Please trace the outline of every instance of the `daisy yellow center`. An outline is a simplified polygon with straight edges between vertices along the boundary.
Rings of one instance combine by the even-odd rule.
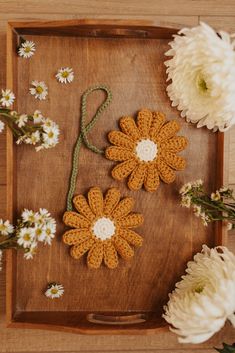
[[[4,98],[6,98],[4,99],[8,101],[10,98],[9,94],[8,96],[7,94]]]
[[[29,53],[31,50],[32,49],[28,46],[24,48],[24,51],[27,53]]]
[[[200,294],[201,293],[203,292],[204,288],[204,286],[203,285],[199,285],[195,288],[195,292]]]
[[[0,232],[2,232],[6,230],[6,226],[3,224],[1,224],[0,227]]]
[[[43,93],[43,88],[41,86],[37,86],[36,88],[36,92],[39,94]]]
[[[57,294],[58,293],[58,289],[53,288],[52,290],[51,288],[51,293],[53,294]]]
[[[30,234],[26,233],[23,238],[25,242],[26,241],[30,241],[31,237],[30,238]]]
[[[52,138],[54,137],[54,133],[52,131],[48,133],[48,137],[51,138]]]
[[[93,232],[96,237],[102,240],[110,239],[115,233],[115,226],[114,222],[110,219],[106,217],[102,217],[97,220],[96,221],[93,226],[92,229]]]
[[[156,157],[158,152],[158,148],[156,143],[149,139],[142,139],[137,143],[135,151],[138,157],[141,161],[148,162],[153,161]]]
[[[63,79],[64,78],[67,78],[69,74],[67,71],[64,71],[62,74]]]

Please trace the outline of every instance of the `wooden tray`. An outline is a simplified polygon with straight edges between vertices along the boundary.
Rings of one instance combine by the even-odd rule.
[[[198,129],[181,118],[176,110],[172,108],[165,92],[166,81],[164,52],[168,49],[168,43],[177,29],[159,27],[151,22],[111,21],[75,21],[59,22],[11,22],[8,29],[8,52],[7,87],[12,88],[18,98],[14,108],[20,112],[32,113],[36,108],[59,123],[61,130],[60,144],[54,149],[37,153],[29,146],[13,146],[11,133],[7,134],[8,218],[16,218],[24,207],[36,210],[40,207],[46,207],[58,221],[57,236],[51,247],[42,247],[33,261],[23,260],[22,253],[8,252],[7,261],[7,320],[9,327],[26,327],[52,329],[94,334],[138,334],[155,333],[167,326],[161,317],[163,305],[167,302],[168,294],[184,271],[186,263],[196,252],[200,251],[203,243],[213,246],[224,242],[225,234],[221,224],[204,227],[198,219],[187,210],[180,207],[178,191],[182,183],[199,178],[204,180],[207,187],[212,190],[223,183],[223,157],[224,139],[223,134],[212,133],[206,129]],[[138,230],[145,237],[144,246],[137,250],[131,264],[121,260],[118,269],[110,270],[104,267],[95,271],[87,268],[84,257],[81,261],[75,261],[69,256],[68,249],[60,240],[64,229],[61,219],[66,206],[66,197],[71,166],[71,153],[79,130],[80,102],[81,94],[89,87],[97,84],[107,84],[113,92],[113,101],[98,123],[96,131],[89,136],[95,145],[102,147],[107,146],[107,132],[118,127],[118,119],[124,115],[134,116],[138,110],[144,107],[165,112],[168,119],[177,119],[182,125],[182,134],[188,137],[190,144],[184,154],[188,162],[187,170],[177,173],[176,183],[170,185],[162,184],[156,193],[151,194],[144,191],[134,192],[129,191],[125,182],[116,182],[109,176],[113,163],[83,148],[80,158],[80,174],[76,193],[86,193],[90,186],[99,185],[105,190],[109,187],[118,185],[123,195],[131,195],[136,199],[135,210],[144,214],[145,224]],[[16,55],[16,48],[20,35],[36,42],[37,52],[31,60],[23,60]],[[36,101],[27,91],[32,80],[43,80],[49,85],[49,99],[42,102]],[[61,282],[66,287],[63,299],[51,301],[46,298],[42,292],[50,281]],[[73,66],[76,77],[72,85],[61,85],[54,79],[55,71],[62,66]],[[103,98],[101,92],[93,95],[89,105],[89,117],[93,114]]]

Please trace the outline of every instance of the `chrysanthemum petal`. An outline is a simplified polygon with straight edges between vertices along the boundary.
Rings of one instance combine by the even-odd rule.
[[[113,238],[112,241],[116,249],[122,258],[126,259],[127,260],[134,256],[134,251],[127,242],[127,241],[120,237],[117,236]]]
[[[149,133],[149,136],[154,139],[159,131],[161,127],[162,127],[166,120],[166,118],[164,114],[159,112],[153,112],[152,115],[153,117],[152,122]]]
[[[103,195],[101,189],[98,187],[93,187],[89,190],[88,195],[88,199],[89,205],[93,213],[98,216],[102,215],[103,209]]]
[[[175,179],[175,172],[166,164],[162,158],[158,158],[157,163],[157,168],[161,179],[166,183],[172,183]]]
[[[116,188],[109,188],[105,196],[104,203],[104,214],[106,215],[110,215],[115,207],[116,207],[120,199],[120,191]]]
[[[87,261],[88,267],[96,269],[99,268],[102,262],[104,253],[103,242],[99,241],[95,241],[97,242],[93,245],[88,254]]]
[[[123,238],[124,239],[130,244],[136,246],[141,246],[143,242],[143,238],[138,234],[132,230],[128,229],[120,228],[118,232],[118,236]]]
[[[131,117],[124,117],[120,119],[120,126],[123,132],[129,136],[132,140],[136,141],[140,139],[141,137],[140,131],[139,131],[133,118]]]
[[[88,228],[90,224],[90,222],[83,216],[75,212],[70,211],[66,211],[68,212],[65,212],[63,217],[63,221],[65,224],[66,225],[70,227],[79,229],[80,228]]]
[[[128,181],[128,187],[132,190],[137,190],[141,188],[143,184],[146,175],[147,169],[147,164],[145,163],[141,163],[139,164],[138,164],[131,174]]]
[[[178,122],[174,120],[172,120],[164,125],[160,130],[156,138],[157,143],[158,142],[161,142],[171,138],[172,137],[180,130],[180,126]]]
[[[78,195],[74,197],[73,201],[74,205],[78,212],[82,214],[85,217],[91,221],[94,220],[95,216],[93,212],[91,210],[87,202],[86,198],[82,195]]]
[[[144,219],[142,215],[143,214],[133,213],[132,213],[121,219],[117,221],[118,225],[122,227],[130,228],[134,228],[139,226],[143,223]]]
[[[78,245],[75,245],[71,247],[70,253],[73,258],[78,259],[82,256],[92,247],[95,242],[96,241],[92,238],[89,239]]]
[[[63,234],[63,242],[68,245],[71,245],[80,244],[86,240],[87,240],[92,237],[92,236],[89,229],[82,229],[80,230],[74,229],[67,231]]]
[[[115,219],[119,219],[128,215],[131,211],[133,207],[134,203],[134,202],[133,198],[129,197],[127,197],[122,200],[121,200],[117,206],[114,210],[112,214],[112,217]]]
[[[156,191],[158,187],[160,182],[159,177],[159,176],[157,168],[156,163],[152,163],[148,165],[147,170],[146,177],[144,181],[144,185],[146,190],[150,192]]]
[[[138,112],[137,119],[137,125],[142,136],[143,137],[148,137],[149,135],[149,131],[151,126],[152,120],[152,112],[148,109],[142,109],[142,110]]]
[[[183,150],[187,147],[188,141],[186,137],[182,136],[176,136],[166,141],[161,144],[161,148],[167,151],[174,152],[179,152]]]
[[[104,242],[104,262],[108,268],[113,269],[117,267],[118,265],[118,257],[117,252],[114,246],[111,241],[112,240],[108,240]]]
[[[173,153],[167,151],[163,153],[162,152],[162,156],[167,164],[172,168],[176,170],[183,170],[185,167],[186,166],[186,162],[184,158]]]
[[[113,146],[109,147],[107,147],[105,151],[106,158],[107,158],[114,161],[123,161],[131,159],[135,157],[135,156],[133,152],[125,148]]]
[[[137,163],[136,159],[133,159],[122,162],[113,168],[112,173],[113,178],[117,180],[121,180],[125,178],[133,171],[137,164]]]
[[[120,131],[111,131],[110,133],[109,131],[108,137],[109,141],[113,144],[120,147],[124,147],[132,151],[134,149],[135,145],[134,141],[129,137],[127,135]]]

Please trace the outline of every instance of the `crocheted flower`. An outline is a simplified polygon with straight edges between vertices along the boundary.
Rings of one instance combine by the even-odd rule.
[[[118,189],[114,188],[110,188],[104,197],[99,187],[94,187],[89,190],[87,199],[82,195],[78,195],[74,197],[73,202],[77,212],[70,211],[64,212],[63,220],[66,225],[74,229],[66,231],[63,235],[63,239],[64,243],[72,246],[70,253],[73,258],[78,259],[88,251],[87,263],[90,268],[99,268],[103,260],[105,265],[112,269],[118,266],[118,254],[126,260],[130,259],[134,254],[134,249],[130,246],[141,246],[143,240],[141,236],[131,229],[139,226],[143,221],[143,215],[136,213],[131,213],[134,203],[133,199],[129,197],[120,200],[120,193]]]
[[[106,157],[111,160],[121,162],[112,171],[112,175],[114,179],[121,180],[129,176],[128,187],[132,190],[137,190],[141,188],[143,184],[146,190],[152,192],[159,187],[160,179],[166,183],[172,183],[175,179],[175,170],[184,170],[186,163],[185,159],[175,153],[182,151],[187,145],[187,139],[182,136],[175,136],[180,129],[178,122],[174,120],[167,122],[164,114],[157,112],[152,112],[146,108],[138,112],[137,121],[137,125],[132,117],[124,117],[120,119],[120,126],[122,131],[111,131],[108,136],[110,142],[114,145],[106,149]]]

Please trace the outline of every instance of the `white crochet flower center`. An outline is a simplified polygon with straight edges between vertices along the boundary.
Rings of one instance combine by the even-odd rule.
[[[114,234],[116,229],[113,221],[106,217],[100,217],[94,224],[92,230],[95,236],[102,240],[110,239]]]
[[[149,162],[154,160],[156,157],[158,152],[158,148],[156,143],[149,139],[143,139],[137,143],[136,149],[136,153],[138,157],[141,161]]]

